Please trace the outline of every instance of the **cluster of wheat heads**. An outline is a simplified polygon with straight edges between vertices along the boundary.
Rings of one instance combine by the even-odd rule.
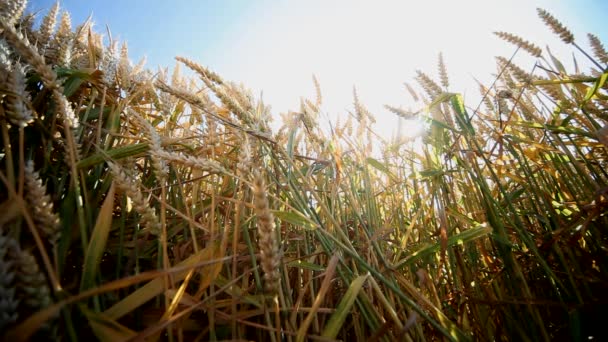
[[[524,69],[508,58],[497,57],[498,75],[491,86],[480,85],[483,102],[475,108],[466,107],[461,96],[450,92],[448,73],[442,55],[439,59],[439,84],[419,70],[416,80],[422,92],[407,84],[407,90],[422,109],[415,113],[393,106],[386,109],[406,118],[420,114],[429,125],[420,150],[414,141],[384,140],[373,133],[374,116],[354,92],[354,110],[331,125],[331,135],[319,125],[322,97],[317,79],[315,99],[303,99],[298,110],[283,114],[283,125],[274,133],[269,125],[270,108],[242,87],[187,58],[179,57],[171,74],[165,68],[154,73],[129,61],[127,46],[97,34],[89,20],[73,29],[69,14],[55,5],[34,29],[34,16],[24,14],[25,0],[2,0],[0,3],[0,333],[6,340],[50,337],[75,341],[94,336],[101,340],[542,340],[570,336],[581,339],[606,301],[607,99],[608,55],[597,36],[590,35],[591,55],[576,43],[575,36],[547,11],[539,10],[540,17],[565,43],[572,45],[589,63],[577,63],[575,72],[568,72],[558,58],[510,32],[496,34],[536,58],[535,64]],[[196,76],[191,78],[181,75],[183,65]],[[578,65],[590,65],[587,74]]]

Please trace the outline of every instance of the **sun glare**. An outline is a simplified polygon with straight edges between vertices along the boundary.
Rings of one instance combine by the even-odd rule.
[[[537,19],[534,11],[516,13],[526,1],[516,0],[507,4],[495,1],[387,2],[380,6],[371,2],[331,1],[313,1],[304,3],[292,3],[274,6],[265,13],[263,22],[257,14],[253,19],[257,25],[249,25],[247,30],[239,30],[223,50],[233,52],[210,64],[229,79],[239,79],[259,93],[263,90],[265,99],[272,104],[274,115],[299,108],[300,96],[314,97],[314,87],[310,77],[314,74],[320,82],[324,100],[322,110],[333,120],[353,109],[353,85],[360,100],[377,119],[374,129],[385,138],[393,135],[416,136],[423,131],[421,124],[415,121],[398,123],[396,115],[386,110],[383,105],[410,108],[416,110],[423,108],[425,104],[414,101],[403,86],[403,81],[415,85],[416,70],[423,70],[436,80],[438,53],[443,53],[450,78],[448,91],[462,93],[469,99],[477,95],[478,87],[474,78],[487,83],[483,76],[495,72],[494,55],[511,55],[514,49],[492,35],[492,31],[510,27],[509,18],[518,18],[518,26],[523,33],[533,29],[549,36]],[[484,53],[478,51],[482,45]],[[535,35],[540,39],[546,36]]]

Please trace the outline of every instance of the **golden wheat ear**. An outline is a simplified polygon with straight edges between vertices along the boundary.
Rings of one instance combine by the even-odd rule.
[[[604,64],[608,64],[608,53],[601,42],[598,37],[590,33],[589,32],[588,37],[590,44],[595,56],[600,62]]]
[[[27,5],[27,0],[6,0],[1,2],[0,3],[0,20],[1,20],[7,23],[7,25],[12,25],[16,24],[23,15]]]
[[[133,206],[137,213],[141,215],[140,221],[143,226],[149,229],[150,233],[155,235],[159,235],[161,231],[161,224],[154,210],[144,198],[138,183],[131,180],[122,169],[121,167],[114,163],[107,162],[116,185],[122,191],[132,200]]]
[[[571,31],[570,31],[558,20],[547,11],[541,8],[537,8],[537,12],[539,16],[552,31],[559,36],[562,41],[567,44],[570,44],[574,42],[574,36]]]
[[[57,20],[57,15],[59,11],[59,2],[57,1],[45,16],[42,20],[41,24],[38,31],[36,35],[37,41],[38,46],[45,47],[50,41],[51,36],[55,28]]]
[[[38,172],[34,171],[34,165],[32,161],[27,161],[24,174],[25,178],[25,186],[27,191],[26,195],[26,199],[32,211],[32,216],[38,228],[54,246],[60,238],[61,228],[61,224],[59,216],[53,211],[53,203],[50,196],[46,194],[46,187],[41,180]]]
[[[433,98],[443,92],[440,86],[427,75],[423,72],[419,70],[416,71],[417,77],[416,75],[416,80],[428,95]]]
[[[279,269],[280,263],[279,246],[275,228],[274,216],[270,210],[268,199],[266,193],[264,178],[260,172],[256,172],[253,176],[253,184],[254,206],[257,218],[258,236],[258,243],[260,251],[261,267],[264,273],[265,291],[270,294],[276,294],[279,289],[280,276]]]
[[[495,57],[501,69],[504,68],[508,68],[517,81],[523,84],[527,84],[531,83],[533,79],[532,75],[527,72],[521,68],[514,64],[509,60],[503,57]]]
[[[527,41],[520,37],[510,33],[504,32],[494,32],[495,35],[504,40],[519,47],[530,54],[534,57],[540,57],[542,53],[541,49],[535,45]]]
[[[449,80],[447,70],[442,53],[439,53],[438,62],[438,71],[439,73],[442,86],[447,90],[449,87]]]
[[[26,127],[32,119],[32,113],[27,104],[29,101],[30,97],[26,90],[26,80],[23,66],[18,61],[12,66],[12,70],[2,70],[7,72],[6,82],[5,83],[10,92],[8,92],[5,99],[6,107],[5,114],[10,123],[19,127]],[[3,66],[0,70],[4,69]]]

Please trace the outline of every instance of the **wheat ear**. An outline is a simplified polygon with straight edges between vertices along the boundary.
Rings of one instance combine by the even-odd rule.
[[[598,37],[590,33],[588,35],[589,42],[596,57],[600,62],[604,64],[608,64],[608,53],[605,49]]]
[[[14,25],[22,16],[27,5],[27,0],[6,0],[1,2],[0,3],[0,20],[5,21],[9,25]]]
[[[445,65],[443,55],[442,53],[439,53],[438,68],[439,73],[442,86],[446,89],[449,88],[449,80],[446,66]]]
[[[37,42],[39,46],[45,46],[49,43],[50,39],[55,27],[56,23],[57,16],[59,9],[59,1],[57,1],[42,20],[42,22],[39,28],[37,36],[38,42]]]
[[[418,82],[431,98],[433,98],[443,92],[440,86],[435,82],[427,75],[423,72],[417,69],[416,73],[417,75],[416,79]]]
[[[535,57],[541,57],[542,51],[540,48],[516,35],[505,32],[494,32],[495,35],[504,40],[508,42],[517,46],[526,51]]]
[[[507,59],[500,56],[496,58],[499,64],[499,67],[503,68],[507,67],[515,77],[520,83],[527,84],[531,83],[533,78],[530,74],[511,62]]]
[[[46,187],[42,182],[38,173],[34,169],[33,161],[27,161],[24,172],[25,177],[26,197],[27,202],[32,211],[32,216],[38,228],[49,240],[54,246],[60,237],[60,221],[59,216],[53,211],[53,203],[50,196],[46,194]]]
[[[158,179],[164,180],[168,172],[168,169],[165,160],[159,156],[163,151],[161,144],[161,137],[153,126],[145,119],[138,113],[135,110],[129,109],[130,116],[135,118],[134,122],[136,126],[145,130],[145,134],[149,140],[150,150],[150,155],[155,174]]]
[[[574,42],[574,35],[558,20],[547,11],[541,8],[537,8],[537,12],[539,16],[552,31],[558,35],[559,35],[562,41],[567,44],[570,44]]]
[[[108,164],[116,185],[122,191],[132,200],[134,209],[141,215],[141,222],[144,227],[148,228],[151,233],[155,235],[159,235],[161,231],[161,224],[155,212],[145,200],[138,185],[129,178],[119,166],[109,161]]]
[[[60,24],[55,35],[53,44],[55,51],[53,55],[55,61],[58,65],[69,66],[71,62],[72,58],[73,42],[73,36],[71,24],[71,17],[68,11],[63,12],[60,20]]]
[[[16,296],[15,271],[15,261],[9,253],[9,251],[18,247],[17,242],[9,236],[5,236],[0,231],[0,271],[2,275],[0,278],[0,331],[6,331],[5,329],[15,323],[18,318],[18,309],[19,301]]]
[[[261,261],[261,267],[264,273],[264,277],[265,289],[267,293],[274,294],[278,293],[280,282],[280,272],[279,274],[280,261],[278,241],[275,228],[274,217],[270,209],[265,187],[264,179],[261,173],[257,172],[254,175],[253,185],[254,205],[257,218],[258,236],[258,243],[260,251]]]
[[[19,61],[12,66],[12,70],[8,72],[6,83],[9,91],[6,96],[6,110],[5,112],[8,119],[11,123],[20,127],[25,127],[32,119],[32,113],[26,104],[29,100],[29,95],[26,90],[26,85],[25,74]]]

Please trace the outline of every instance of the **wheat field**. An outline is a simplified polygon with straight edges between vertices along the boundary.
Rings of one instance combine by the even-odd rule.
[[[440,54],[436,79],[420,70],[405,92],[420,108],[415,112],[387,106],[398,117],[424,119],[427,134],[420,138],[381,138],[374,130],[376,119],[354,93],[354,112],[345,114],[327,130],[321,127],[322,85],[313,78],[314,98],[301,100],[300,108],[282,114],[278,129],[268,123],[278,114],[243,85],[228,80],[192,59],[178,55],[175,69],[150,70],[129,60],[128,44],[105,39],[88,21],[74,26],[68,13],[55,4],[36,26],[35,14],[25,13],[26,0],[0,0],[0,335],[6,341],[47,340],[280,341],[586,340],[607,335],[597,323],[608,300],[608,172],[608,54],[597,35],[577,36],[546,10],[538,9],[539,19],[583,59],[568,71],[559,59],[536,43],[508,32],[495,32],[497,37],[513,47],[513,56],[497,56],[497,74],[492,84],[479,84],[481,103],[465,103],[461,95],[450,90],[448,66]],[[522,53],[535,57],[536,63],[519,67],[511,60]],[[193,76],[185,76],[180,68],[188,68]]]

